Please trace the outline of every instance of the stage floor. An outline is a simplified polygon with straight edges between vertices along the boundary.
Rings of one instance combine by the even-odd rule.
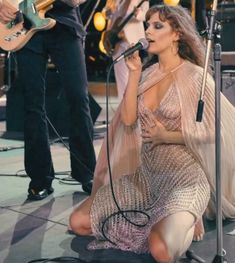
[[[149,255],[137,255],[133,253],[129,253],[116,250],[107,250],[89,251],[85,248],[93,237],[84,237],[78,236],[68,233],[67,228],[69,216],[75,206],[87,196],[82,190],[80,185],[74,183],[68,180],[70,171],[69,162],[69,155],[67,150],[60,142],[55,142],[51,145],[52,153],[56,175],[53,185],[55,189],[55,193],[42,201],[30,202],[26,200],[26,194],[29,178],[25,176],[23,161],[23,143],[22,138],[19,134],[14,138],[5,133],[5,121],[0,121],[0,149],[3,149],[0,153],[0,225],[0,263],[26,263],[32,260],[41,258],[70,257],[80,258],[86,262],[98,262],[113,263],[117,262],[130,263],[149,263],[154,262]],[[211,263],[216,254],[216,227],[215,222],[206,221],[206,235],[202,242],[192,243],[191,249],[206,261]],[[103,109],[95,125],[95,137],[94,144],[96,152],[98,155],[105,129],[105,97],[97,93],[93,96]],[[227,258],[229,263],[235,262],[235,236],[228,235],[227,233],[235,229],[235,222],[226,222],[224,224],[223,235],[224,247],[227,252]],[[110,118],[118,105],[117,97],[113,96],[110,101]],[[191,262],[187,259],[183,258],[178,262]]]

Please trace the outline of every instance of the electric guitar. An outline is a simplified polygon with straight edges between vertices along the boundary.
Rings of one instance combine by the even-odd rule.
[[[123,29],[125,26],[132,18],[135,14],[136,9],[140,7],[145,1],[149,1],[147,0],[142,0],[135,8],[133,12],[131,12],[122,22],[122,17],[118,17],[110,30],[107,30],[102,33],[101,39],[103,43],[105,49],[108,55],[111,56],[114,50],[115,46],[121,39],[118,35]]]
[[[36,32],[43,30],[47,30],[53,27],[57,22],[53,19],[49,18],[45,18],[45,13],[54,6],[51,4],[56,0],[23,0],[19,5],[19,10],[16,11],[16,18],[8,23],[3,25],[0,21],[0,46],[3,50],[10,51],[16,51],[23,47]],[[10,3],[3,0],[8,6]]]

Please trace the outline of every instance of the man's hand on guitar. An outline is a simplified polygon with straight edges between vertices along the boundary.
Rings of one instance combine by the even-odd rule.
[[[16,9],[9,4],[8,4],[4,1],[2,1],[0,0],[0,22],[4,24],[5,24],[9,22],[14,19],[15,19],[15,17]]]

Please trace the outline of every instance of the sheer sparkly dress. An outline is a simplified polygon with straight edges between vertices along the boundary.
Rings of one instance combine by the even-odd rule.
[[[129,212],[125,214],[132,222],[145,225],[141,227],[129,223],[120,213],[113,214],[118,211],[113,200],[110,185],[105,185],[99,188],[94,199],[91,210],[91,223],[92,231],[96,239],[88,247],[92,249],[115,248],[141,253],[148,252],[148,244],[147,240],[152,226],[164,218],[180,211],[187,211],[193,214],[197,220],[204,212],[210,196],[210,188],[205,173],[190,151],[185,145],[167,144],[158,145],[152,149],[149,144],[143,143],[141,147],[141,159],[140,164],[134,174],[125,175],[115,181],[114,186],[114,192],[118,203],[122,210],[138,210],[143,211],[149,215],[149,220],[141,213]],[[168,131],[181,131],[181,110],[178,92],[173,82],[168,89],[159,106],[155,111],[152,111],[144,105],[144,94],[142,93],[138,98],[138,116],[139,124],[142,131],[146,127],[154,125],[154,117],[165,126]],[[103,221],[112,214],[114,215],[103,225]],[[112,243],[106,240],[102,233],[102,227],[106,236]]]

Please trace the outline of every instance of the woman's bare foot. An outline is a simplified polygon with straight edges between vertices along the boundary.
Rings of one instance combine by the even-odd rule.
[[[204,226],[202,218],[200,219],[199,219],[195,225],[193,240],[194,241],[202,241],[204,236],[205,232]]]

